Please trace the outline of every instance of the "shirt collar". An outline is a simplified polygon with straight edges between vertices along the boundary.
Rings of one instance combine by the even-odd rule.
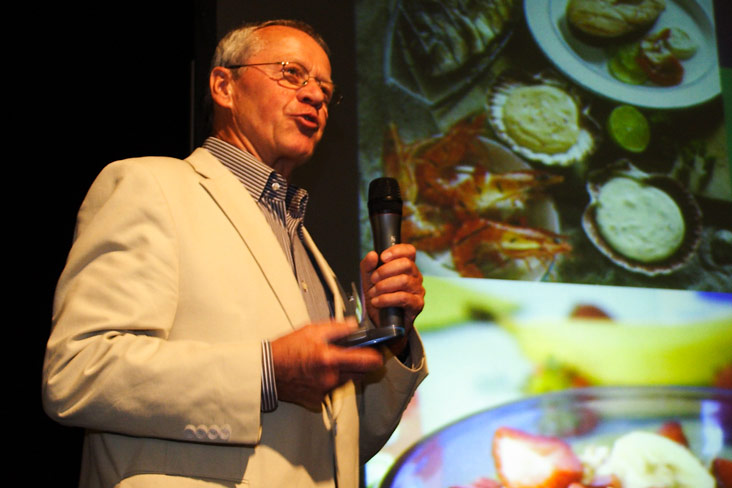
[[[307,206],[308,196],[307,191],[294,185],[289,185],[284,177],[249,153],[229,143],[215,137],[208,137],[201,146],[206,149],[236,176],[255,200],[260,201],[264,199],[273,200],[280,200],[284,202],[289,212],[294,216],[303,218]]]

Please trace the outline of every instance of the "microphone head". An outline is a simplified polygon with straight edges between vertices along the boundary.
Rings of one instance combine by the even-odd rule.
[[[396,179],[388,177],[380,177],[371,181],[369,187],[368,206],[370,214],[377,213],[402,213],[402,201],[400,195],[400,190],[399,185]]]

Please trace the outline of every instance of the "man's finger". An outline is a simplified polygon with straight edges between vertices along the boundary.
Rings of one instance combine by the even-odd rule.
[[[341,373],[367,373],[383,365],[383,357],[379,351],[369,347],[347,348],[340,348],[336,346],[338,350],[333,352],[333,361],[337,363],[338,369]]]
[[[329,343],[346,336],[355,331],[358,327],[358,323],[354,317],[347,317],[341,322],[332,322],[320,325],[318,326],[322,328],[322,336],[325,341]]]

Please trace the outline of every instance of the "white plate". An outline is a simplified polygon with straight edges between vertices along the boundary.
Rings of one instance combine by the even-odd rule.
[[[569,30],[565,14],[567,0],[525,0],[525,13],[528,26],[537,43],[551,61],[563,72],[581,86],[602,96],[621,102],[643,107],[656,108],[679,108],[692,106],[707,101],[721,92],[711,0],[668,0],[666,8],[650,31],[656,32],[665,27],[679,27],[686,31],[699,45],[697,53],[690,59],[682,62],[685,72],[682,84],[670,87],[626,84],[614,78],[607,69],[608,52],[606,48],[589,45],[576,38]]]

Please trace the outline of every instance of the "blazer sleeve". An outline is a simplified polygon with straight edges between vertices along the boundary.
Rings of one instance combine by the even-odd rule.
[[[48,342],[43,371],[43,401],[46,412],[59,422],[91,429],[137,436],[209,442],[257,443],[260,435],[260,403],[261,347],[258,340],[213,343],[192,339],[169,340],[179,312],[178,288],[180,268],[177,230],[166,195],[153,171],[135,159],[108,165],[93,184],[79,212],[75,240],[57,287],[54,303],[53,328]],[[195,432],[199,425],[218,426],[218,432]]]
[[[404,365],[385,348],[386,359],[384,368],[364,382],[359,394],[360,426],[359,442],[360,446],[360,463],[365,463],[382,448],[396,428],[404,411],[419,385],[428,374],[427,365],[422,343],[418,333],[413,329],[409,338],[408,345],[410,353],[411,366]]]

